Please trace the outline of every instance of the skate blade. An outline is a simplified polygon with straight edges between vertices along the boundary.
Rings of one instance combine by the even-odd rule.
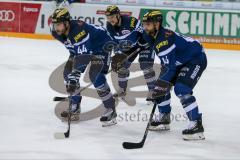
[[[116,119],[112,119],[112,120],[106,122],[102,122],[102,127],[108,127],[114,125],[118,124],[117,123]]]
[[[149,130],[152,131],[161,131],[159,132],[163,131],[167,131],[170,130],[170,125],[160,125],[156,126],[149,126]]]
[[[197,133],[190,135],[183,135],[183,139],[187,141],[194,140],[205,140],[205,137],[203,133],[201,132],[202,133]]]
[[[62,133],[58,132],[60,133],[55,133],[54,136],[55,139],[65,139],[66,138],[64,134],[65,133]]]

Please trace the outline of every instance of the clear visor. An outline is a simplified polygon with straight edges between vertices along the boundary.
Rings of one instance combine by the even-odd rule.
[[[64,22],[59,22],[61,23],[52,23],[50,24],[50,28],[52,31],[56,31],[58,27],[59,26]]]

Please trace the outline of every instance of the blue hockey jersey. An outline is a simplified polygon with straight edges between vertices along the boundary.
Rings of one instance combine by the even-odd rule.
[[[144,32],[143,35],[144,40],[148,43],[152,51],[153,52],[160,58],[161,64],[165,66],[166,70],[164,72],[159,78],[166,81],[171,81],[174,76],[176,76],[176,72],[178,68],[179,68],[188,62],[196,58],[205,58],[205,55],[204,50],[202,46],[198,41],[193,39],[194,38],[184,36],[170,30],[169,30],[162,27],[161,28],[158,33],[154,38],[148,35]]]
[[[119,26],[112,26],[108,21],[107,24],[107,30],[117,43],[120,44],[126,42],[126,41],[131,44],[132,47],[136,46],[139,39],[140,38],[143,31],[140,20],[139,20],[134,17],[126,16],[122,15],[121,18],[121,25]],[[120,49],[121,51],[121,48]]]
[[[86,23],[82,21],[72,20],[70,23],[70,30],[68,36],[60,36],[54,31],[52,31],[52,35],[58,40],[63,43],[68,50],[69,50],[71,55],[88,54],[98,54],[105,51],[103,51],[103,46],[110,41],[112,41],[111,37],[108,33],[103,27]]]

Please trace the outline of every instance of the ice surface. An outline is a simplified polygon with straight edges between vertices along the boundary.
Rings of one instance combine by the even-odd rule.
[[[136,142],[141,140],[147,122],[143,115],[149,115],[152,107],[147,105],[143,98],[137,99],[137,105],[131,108],[122,102],[118,105],[117,112],[123,117],[126,113],[135,115],[140,114],[140,122],[137,117],[133,117],[131,122],[129,116],[123,120],[118,116],[118,125],[107,128],[102,128],[98,118],[72,125],[71,134],[69,139],[61,140],[56,140],[53,136],[55,132],[66,131],[67,125],[63,123],[55,116],[54,111],[56,103],[52,101],[53,97],[60,94],[50,88],[48,82],[50,74],[61,64],[65,61],[68,56],[67,50],[57,41],[21,39],[15,38],[6,38],[0,37],[0,151],[0,159],[240,159],[240,138],[239,138],[240,126],[239,84],[240,80],[240,51],[207,50],[208,62],[208,68],[200,80],[194,92],[203,115],[206,140],[202,141],[187,142],[182,140],[181,132],[187,125],[187,121],[182,117],[179,119],[175,117],[171,127],[171,131],[162,133],[150,132],[145,145],[143,149],[135,150],[124,150],[121,145],[123,141],[131,141]],[[87,111],[93,108],[101,101],[88,97],[83,99],[82,106],[82,111]],[[173,96],[172,103],[174,115],[184,116],[184,112],[177,98]]]

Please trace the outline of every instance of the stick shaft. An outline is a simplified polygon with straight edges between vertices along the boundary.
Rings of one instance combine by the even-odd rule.
[[[154,105],[150,115],[150,117],[146,128],[145,131],[142,141],[143,145],[144,144],[147,137],[149,131],[149,127],[151,124],[153,117],[154,114],[156,109],[157,103],[155,102],[154,101]]]

